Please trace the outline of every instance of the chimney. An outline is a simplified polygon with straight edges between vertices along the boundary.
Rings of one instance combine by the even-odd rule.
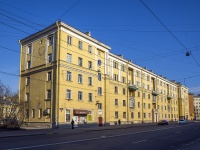
[[[85,32],[86,35],[91,36],[91,32],[89,31]]]

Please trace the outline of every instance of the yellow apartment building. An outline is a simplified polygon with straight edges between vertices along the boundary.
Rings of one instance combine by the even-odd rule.
[[[26,114],[25,122],[27,126],[43,126],[50,127],[70,125],[72,118],[77,126],[86,125],[115,125],[120,118],[122,124],[157,122],[162,119],[173,121],[183,118],[187,118],[189,113],[188,100],[188,88],[174,81],[170,81],[165,78],[135,64],[129,60],[124,59],[122,55],[117,56],[110,52],[111,48],[105,44],[91,37],[90,32],[84,33],[72,27],[61,21],[60,21],[36,33],[19,41],[21,46],[20,67],[20,76],[19,95],[20,101],[24,101],[26,107],[25,116]]]

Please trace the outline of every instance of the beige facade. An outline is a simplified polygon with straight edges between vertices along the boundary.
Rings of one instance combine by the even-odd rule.
[[[110,52],[110,47],[102,43],[91,37],[89,33],[83,33],[62,22],[59,22],[49,27],[20,41],[21,47],[20,70],[20,100],[25,102],[27,106],[26,115],[26,119],[27,125],[42,126],[63,125],[70,124],[71,119],[74,119],[76,124],[81,125],[95,124],[93,125],[116,124],[120,118],[122,124],[146,122],[157,122],[162,119],[173,120],[177,120],[181,117],[187,118],[189,111],[187,93],[188,95],[188,89],[179,83],[173,82],[146,69],[136,65],[120,56],[115,55]]]

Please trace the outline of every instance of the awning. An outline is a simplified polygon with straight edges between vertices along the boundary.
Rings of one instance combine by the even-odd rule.
[[[78,114],[87,115],[88,113],[88,111],[86,110],[80,110],[76,109],[72,111],[75,113],[73,114]]]

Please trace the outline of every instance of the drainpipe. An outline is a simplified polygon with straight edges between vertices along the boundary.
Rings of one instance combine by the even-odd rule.
[[[59,66],[60,50],[60,37],[61,39],[60,34],[59,22],[56,22],[57,30],[58,28],[57,33],[57,43],[55,42],[54,44],[56,43],[57,44],[56,46],[56,53],[57,57],[56,62],[56,77],[55,75],[56,79],[56,87],[57,85],[56,91],[56,95],[55,99],[56,97],[55,102],[56,100],[55,105],[55,126],[57,129],[58,125],[58,120],[59,122],[58,118],[58,114],[59,108],[58,110],[59,104]]]

